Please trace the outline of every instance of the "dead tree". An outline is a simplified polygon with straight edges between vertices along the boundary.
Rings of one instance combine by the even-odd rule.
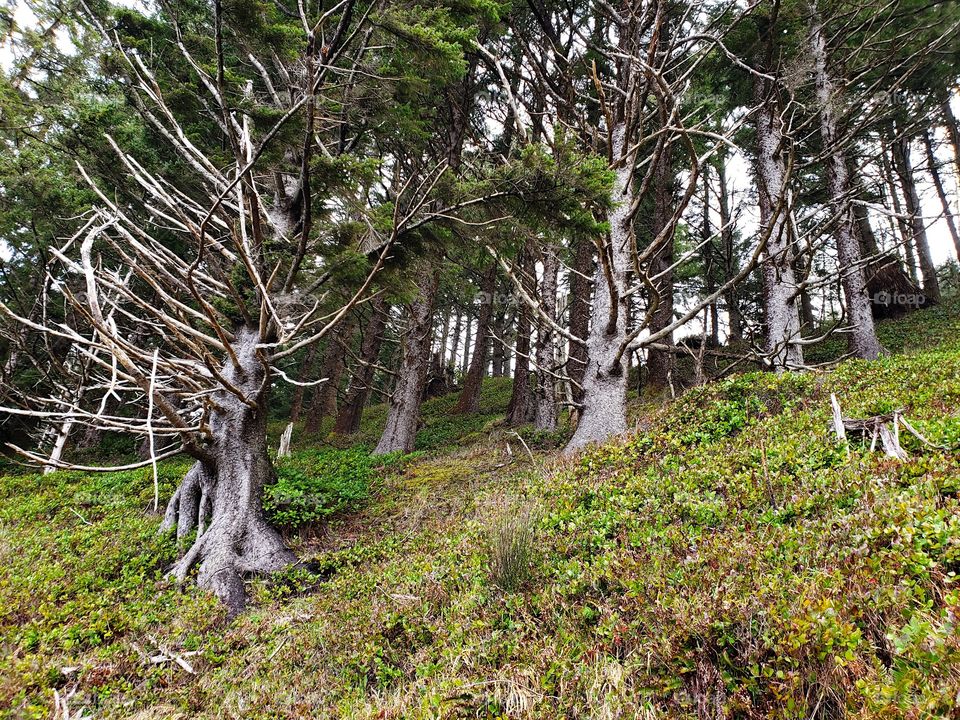
[[[372,298],[371,286],[400,236],[429,217],[423,208],[444,166],[399,182],[392,197],[393,221],[388,229],[367,220],[366,208],[356,208],[352,219],[365,227],[354,248],[367,257],[367,270],[341,301],[331,304],[324,287],[331,275],[308,271],[309,259],[317,239],[311,216],[312,151],[319,147],[333,153],[341,139],[326,132],[320,103],[328,91],[343,101],[341,81],[330,68],[356,66],[366,49],[349,1],[316,20],[302,16],[307,41],[297,73],[290,74],[275,55],[269,63],[250,55],[250,64],[269,91],[261,101],[273,105],[275,122],[258,131],[246,112],[255,98],[236,105],[236,87],[228,92],[225,80],[222,19],[217,11],[211,21],[217,54],[210,66],[196,60],[182,41],[176,48],[199,82],[201,96],[233,157],[228,165],[213,160],[195,143],[169,104],[153,71],[87,8],[87,19],[120,60],[125,85],[139,112],[192,174],[189,182],[157,175],[111,139],[117,164],[144,193],[141,206],[116,203],[110,190],[80,168],[98,198],[77,234],[53,251],[47,292],[69,306],[68,320],[58,323],[26,317],[0,303],[4,319],[46,338],[73,344],[88,366],[82,393],[93,402],[65,402],[59,397],[33,397],[19,406],[3,409],[56,427],[71,422],[148,437],[151,457],[140,465],[155,465],[161,459],[185,453],[196,461],[167,505],[161,529],[176,529],[177,538],[196,537],[169,573],[181,583],[195,570],[198,584],[216,593],[234,614],[245,606],[244,576],[279,570],[297,560],[264,517],[260,494],[274,474],[265,436],[272,384],[287,380],[281,362],[329,336],[355,306]],[[289,152],[264,156],[295,117],[303,133]],[[97,398],[122,396],[127,415],[108,414]],[[23,456],[41,465],[48,459],[29,449],[16,447]],[[434,203],[432,210],[447,215],[451,211]],[[79,467],[58,459],[57,467]],[[322,57],[317,43],[324,36]]]

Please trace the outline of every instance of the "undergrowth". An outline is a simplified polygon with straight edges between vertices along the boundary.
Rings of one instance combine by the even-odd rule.
[[[428,403],[415,455],[371,462],[365,453],[383,411],[374,411],[346,450],[305,448],[279,465],[277,485],[290,497],[323,496],[315,505],[287,503],[291,522],[316,524],[317,532],[290,538],[308,566],[252,583],[252,609],[229,624],[213,600],[197,590],[170,588],[162,573],[175,551],[169,539],[158,536],[149,471],[85,477],[81,474],[9,475],[0,479],[0,703],[10,717],[50,717],[53,688],[96,717],[185,718],[706,718],[954,718],[960,691],[960,591],[955,577],[960,568],[960,323],[949,306],[880,326],[886,346],[899,352],[874,363],[846,361],[830,372],[781,375],[746,373],[691,390],[670,405],[643,404],[642,431],[568,461],[543,452],[560,439],[525,432],[533,459],[500,423],[510,384],[497,380],[485,384],[483,412],[473,417],[451,416],[455,395]],[[929,443],[901,434],[908,461],[889,460],[862,443],[838,444],[830,429],[830,394],[851,418],[900,410]],[[161,465],[161,498],[168,497],[185,464]],[[195,674],[170,661],[151,661],[164,652],[187,660]]]

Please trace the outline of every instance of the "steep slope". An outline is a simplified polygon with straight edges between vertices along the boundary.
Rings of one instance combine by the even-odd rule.
[[[874,363],[845,362],[832,372],[795,375],[746,374],[690,391],[672,405],[644,409],[631,436],[569,462],[525,450],[517,438],[495,422],[502,391],[491,384],[483,420],[448,419],[441,398],[425,422],[422,452],[370,468],[368,498],[340,507],[328,522],[288,534],[300,554],[314,559],[312,568],[254,584],[254,609],[229,625],[209,596],[170,588],[160,576],[174,549],[153,533],[152,482],[148,474],[9,476],[0,480],[0,643],[0,701],[12,717],[48,717],[55,688],[73,711],[86,707],[100,717],[542,717],[797,717],[951,717],[960,703],[960,596],[954,579],[960,566],[960,322],[953,307],[932,309],[882,328],[884,343],[901,353]],[[903,433],[908,461],[890,460],[861,443],[839,446],[830,431],[830,393],[836,393],[847,416],[864,417],[899,409],[935,448]],[[320,462],[306,449],[292,464],[306,475]],[[166,493],[182,468],[166,466],[162,477]]]

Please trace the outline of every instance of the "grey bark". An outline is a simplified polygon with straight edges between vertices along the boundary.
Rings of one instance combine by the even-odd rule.
[[[182,583],[192,568],[197,567],[197,585],[215,593],[227,606],[232,615],[242,611],[247,601],[243,578],[248,574],[276,572],[297,561],[295,556],[284,544],[278,532],[267,523],[262,508],[262,488],[274,475],[266,440],[266,427],[269,383],[264,362],[256,348],[260,338],[254,329],[241,329],[232,347],[238,364],[228,361],[221,370],[223,376],[249,400],[248,405],[226,389],[216,393],[216,409],[211,415],[209,424],[212,440],[205,450],[205,458],[193,466],[168,504],[161,530],[176,529],[180,540],[197,530],[196,540],[169,573]]]
[[[760,232],[770,234],[762,262],[764,286],[764,301],[767,329],[766,347],[772,367],[778,372],[803,366],[803,355],[800,341],[800,325],[797,284],[794,272],[795,242],[792,226],[790,222],[791,191],[786,181],[785,140],[776,94],[768,81],[761,78],[754,78],[754,103],[758,108],[755,119],[757,134],[757,154],[756,165],[761,225]]]
[[[591,327],[587,339],[588,363],[583,377],[584,396],[582,412],[574,434],[564,450],[566,454],[572,453],[626,431],[626,396],[627,388],[626,353],[620,352],[626,338],[629,297],[625,295],[631,261],[631,244],[635,242],[629,217],[635,196],[632,184],[632,156],[627,152],[626,123],[621,121],[614,125],[612,155],[616,163],[614,184],[611,194],[614,207],[609,213],[610,236],[606,252],[609,281],[602,262],[598,262],[594,278],[594,292]]]
[[[851,331],[848,335],[849,350],[858,358],[874,360],[883,352],[876,334],[859,241],[855,231],[855,220],[849,200],[851,191],[848,168],[840,137],[834,105],[837,95],[836,85],[830,73],[826,43],[822,22],[814,7],[809,36],[809,42],[815,70],[816,91],[820,113],[820,129],[824,147],[828,153],[826,167],[828,194],[838,216],[834,230],[841,279]]]

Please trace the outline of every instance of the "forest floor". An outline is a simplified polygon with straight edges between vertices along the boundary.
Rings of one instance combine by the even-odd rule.
[[[287,532],[291,545],[311,565],[276,578],[251,580],[249,610],[232,622],[213,598],[193,588],[176,589],[162,575],[177,553],[172,540],[158,536],[150,470],[94,475],[64,472],[41,476],[0,467],[0,714],[11,717],[132,717],[141,718],[915,718],[954,717],[960,702],[960,588],[960,307],[952,303],[882,325],[882,341],[893,353],[878,362],[845,361],[829,371],[782,375],[745,373],[689,390],[673,402],[633,401],[636,433],[570,461],[557,456],[562,434],[514,433],[502,423],[510,381],[488,380],[479,415],[458,418],[449,413],[454,396],[429,401],[416,453],[371,465],[364,457],[384,412],[373,407],[360,434],[340,450],[306,442],[279,470],[289,489],[308,487],[314,473],[338,478],[326,518]],[[835,393],[846,416],[863,418],[899,409],[930,444],[901,432],[908,460],[889,459],[860,441],[839,445],[831,432],[831,393]],[[160,466],[161,504],[188,466],[181,462]]]

